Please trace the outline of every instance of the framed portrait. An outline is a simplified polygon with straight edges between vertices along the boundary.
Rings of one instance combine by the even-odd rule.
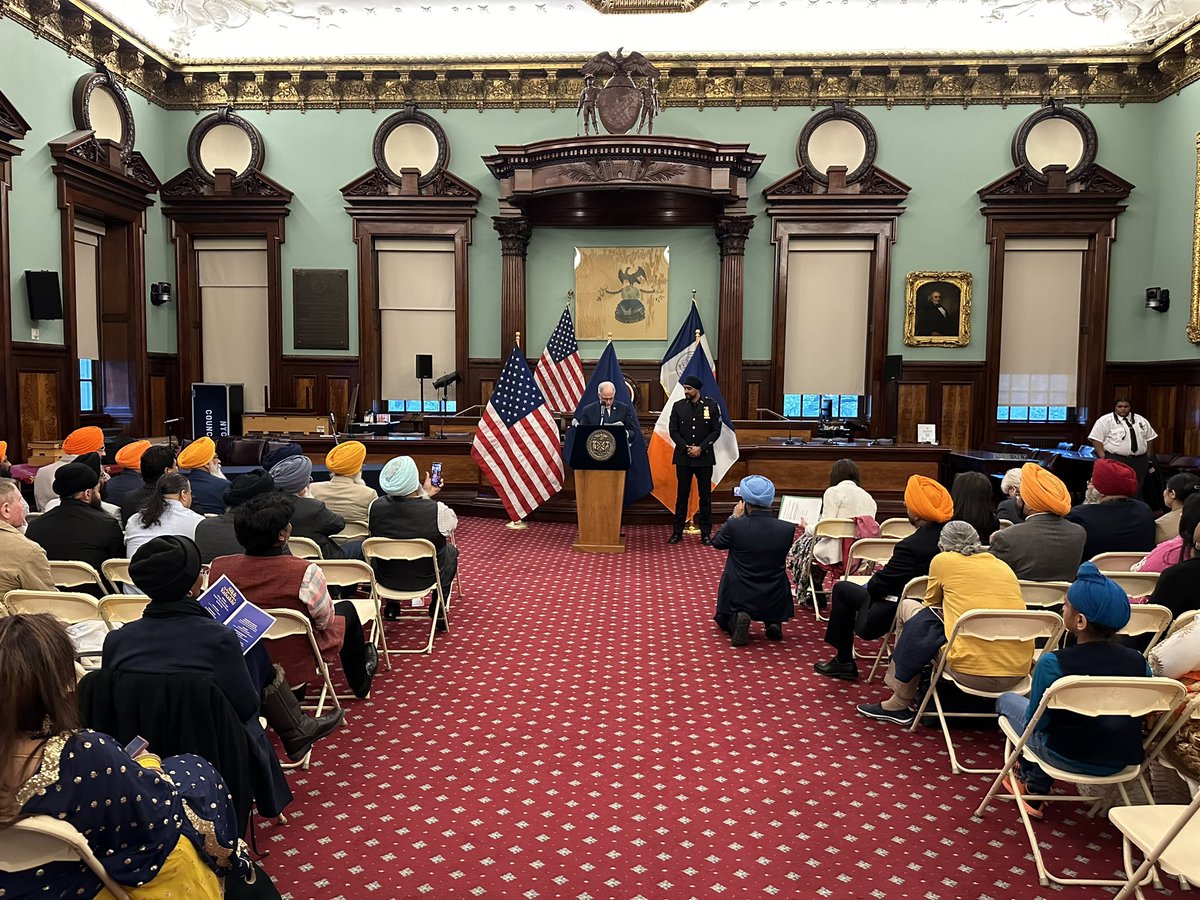
[[[578,339],[605,340],[611,335],[615,340],[663,340],[667,339],[667,311],[669,260],[669,247],[576,247],[575,254],[576,327]]]
[[[904,344],[912,347],[929,346],[964,347],[970,343],[971,323],[972,274],[967,272],[920,271],[907,274],[905,297]]]

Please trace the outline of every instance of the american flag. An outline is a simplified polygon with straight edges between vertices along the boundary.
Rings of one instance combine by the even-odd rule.
[[[522,519],[561,489],[564,476],[561,448],[556,424],[527,363],[519,349],[514,349],[503,369],[480,421],[472,446],[471,455],[494,487],[512,519]]]
[[[557,411],[570,411],[576,408],[585,389],[585,381],[577,344],[574,326],[569,310],[564,310],[556,327],[550,337],[538,364],[535,377],[551,409]]]

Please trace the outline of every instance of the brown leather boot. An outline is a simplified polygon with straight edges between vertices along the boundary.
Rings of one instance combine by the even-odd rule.
[[[263,691],[261,699],[261,711],[270,726],[280,738],[289,759],[294,762],[302,759],[316,741],[332,732],[341,724],[344,718],[344,709],[336,708],[331,713],[318,717],[313,717],[304,713],[299,702],[285,680],[282,667],[274,665],[275,677],[271,684]]]

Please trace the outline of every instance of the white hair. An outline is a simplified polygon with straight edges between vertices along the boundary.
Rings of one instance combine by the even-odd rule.
[[[607,381],[599,383],[597,391],[598,395],[602,395],[606,387],[612,389],[615,396],[616,388],[613,382]]]
[[[1019,468],[1012,468],[1007,471],[1003,477],[1000,486],[1003,494],[1007,495],[1010,490],[1019,489],[1022,481],[1022,470]]]

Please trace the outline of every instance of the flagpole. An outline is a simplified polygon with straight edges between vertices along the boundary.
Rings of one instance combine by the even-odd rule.
[[[510,520],[505,526],[508,530],[515,531],[527,530],[528,526],[522,519]],[[515,331],[515,346],[519,352],[521,343],[521,331]]]

